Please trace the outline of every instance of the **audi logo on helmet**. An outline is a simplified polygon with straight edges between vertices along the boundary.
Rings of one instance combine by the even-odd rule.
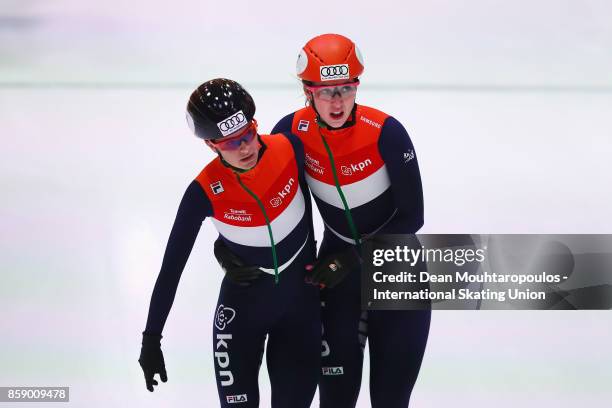
[[[242,110],[241,110],[229,117],[217,123],[217,126],[224,137],[230,134],[235,132],[248,124],[248,121]]]
[[[320,73],[321,81],[325,81],[341,79],[350,79],[349,72],[349,64],[341,64],[339,65],[328,65],[320,67]]]

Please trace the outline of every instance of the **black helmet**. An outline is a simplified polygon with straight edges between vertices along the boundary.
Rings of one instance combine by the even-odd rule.
[[[200,85],[191,95],[188,102],[186,118],[190,129],[199,137],[203,139],[219,139],[227,136],[249,125],[254,116],[256,108],[253,100],[249,93],[238,83],[229,79],[217,78],[208,81]]]

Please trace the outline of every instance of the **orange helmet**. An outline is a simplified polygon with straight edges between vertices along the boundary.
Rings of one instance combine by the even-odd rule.
[[[307,42],[300,52],[296,66],[297,76],[304,81],[317,82],[322,82],[340,79],[353,79],[361,75],[364,69],[363,59],[357,46],[348,38],[338,34],[324,34],[313,38]]]

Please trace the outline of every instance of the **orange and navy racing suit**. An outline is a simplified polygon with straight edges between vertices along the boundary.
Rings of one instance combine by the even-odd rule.
[[[310,197],[304,174],[303,146],[297,137],[286,131],[285,135],[260,135],[261,148],[257,165],[246,172],[236,171],[218,157],[208,164],[188,187],[181,201],[165,252],[161,269],[153,291],[145,333],[161,334],[175,296],[179,280],[204,219],[210,216],[223,242],[249,265],[257,265],[264,273],[247,288],[224,278],[221,285],[213,325],[213,354],[219,398],[222,407],[257,407],[259,403],[258,377],[265,341],[267,336],[267,362],[272,392],[272,408],[309,407],[315,392],[320,370],[321,331],[319,289],[304,282],[305,265],[313,263],[315,254]]]
[[[287,131],[296,134],[304,144],[305,154],[306,178],[325,225],[323,241],[319,253],[319,259],[353,245],[363,237],[378,234],[415,234],[423,224],[423,199],[421,178],[414,147],[404,127],[394,118],[378,110],[357,104],[351,114],[349,124],[342,128],[330,130],[319,126],[314,108],[308,106],[281,119],[271,133]],[[363,352],[367,338],[370,354],[370,391],[372,408],[406,408],[421,365],[429,331],[431,311],[362,311],[360,300],[360,272],[355,269],[335,288],[322,290],[323,353],[322,358],[322,374],[319,387],[321,408],[352,408],[356,404],[362,377]]]

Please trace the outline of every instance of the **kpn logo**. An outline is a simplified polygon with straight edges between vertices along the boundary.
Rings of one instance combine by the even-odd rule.
[[[270,200],[270,204],[274,207],[278,207],[282,203],[284,198],[286,198],[291,191],[292,188],[295,182],[293,178],[291,177],[283,188],[283,189],[277,192],[276,196],[275,196],[271,199]]]
[[[230,395],[226,397],[227,402],[231,404],[236,403],[241,403],[246,402],[248,401],[247,396],[247,394],[241,394],[239,395]]]
[[[367,167],[371,165],[372,165],[372,161],[369,159],[367,159],[363,161],[356,164],[352,164],[352,163],[348,166],[341,166],[341,173],[346,176],[350,176],[356,173],[361,172]]]

